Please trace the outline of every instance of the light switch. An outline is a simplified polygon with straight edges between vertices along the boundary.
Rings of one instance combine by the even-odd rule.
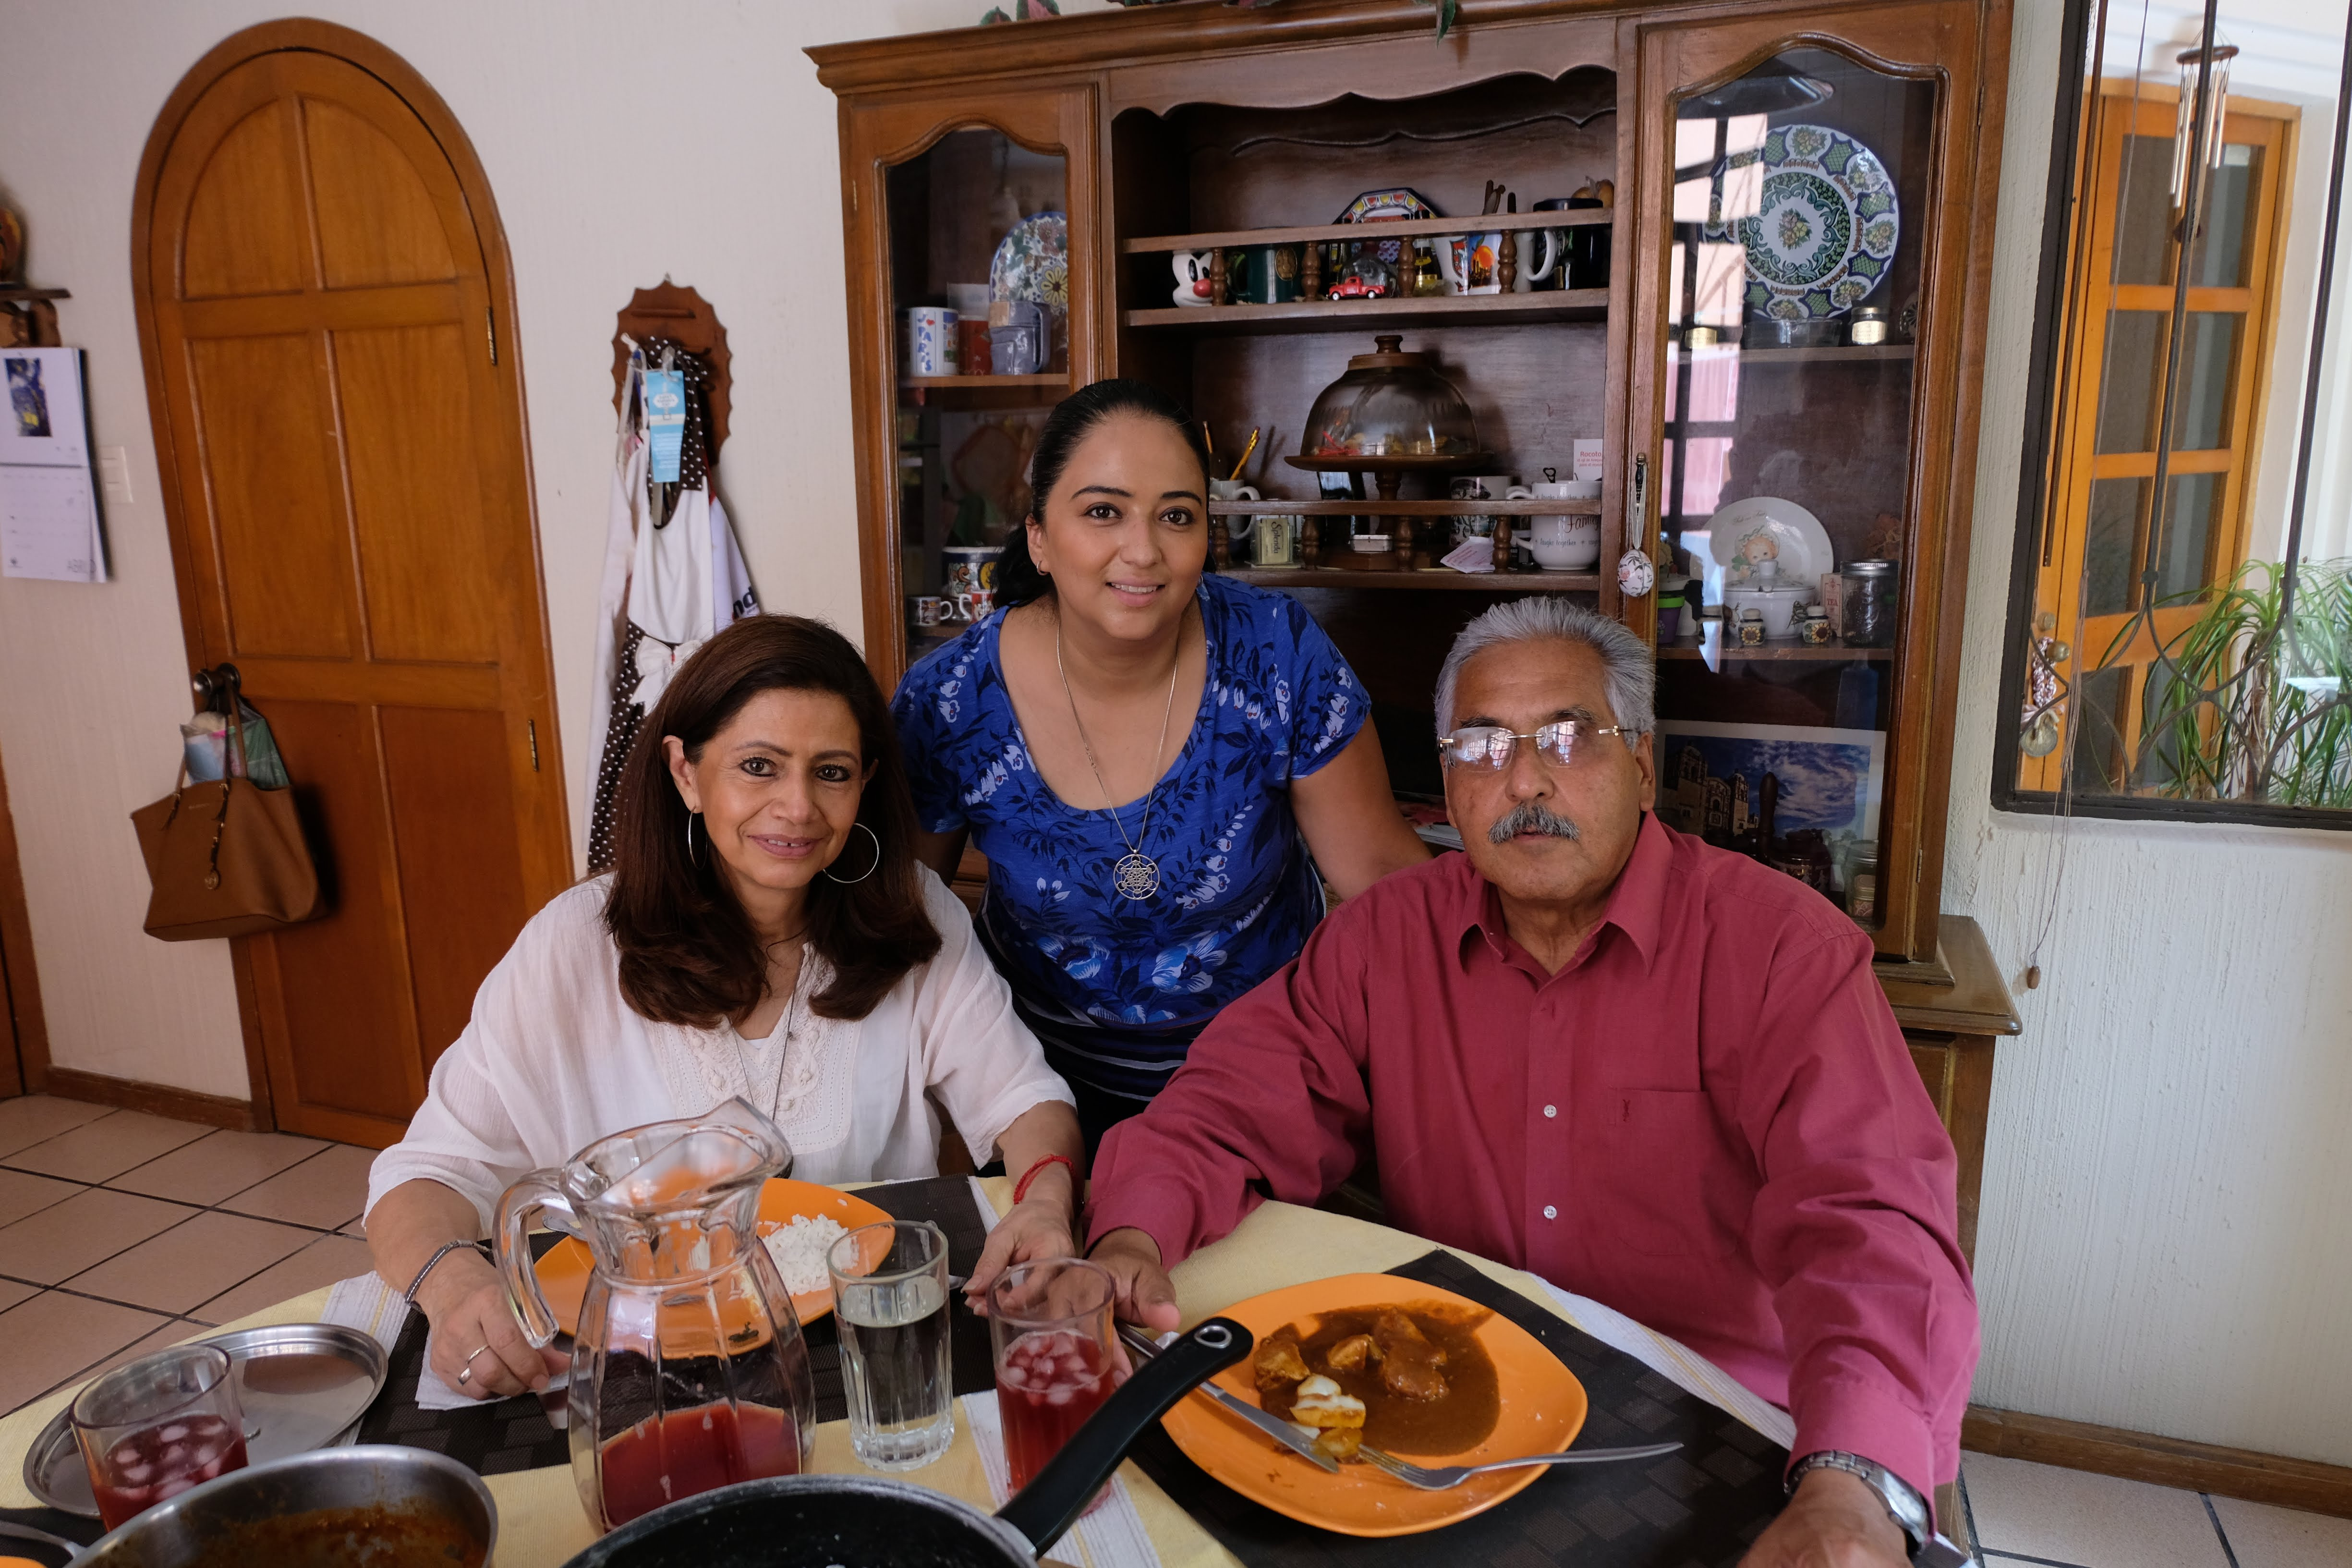
[[[100,464],[101,482],[107,501],[127,507],[135,504],[126,448],[121,446],[100,447]]]

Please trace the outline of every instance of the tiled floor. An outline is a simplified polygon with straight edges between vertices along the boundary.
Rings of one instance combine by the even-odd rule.
[[[36,1096],[0,1100],[0,1413],[110,1365],[371,1268],[359,1224],[373,1152],[306,1138],[231,1131],[131,1111]]]
[[[1985,1568],[2334,1568],[2352,1565],[2352,1520],[2318,1515],[1975,1453],[1963,1454],[1963,1493]]]

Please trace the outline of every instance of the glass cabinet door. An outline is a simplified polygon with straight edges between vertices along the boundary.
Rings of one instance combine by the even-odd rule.
[[[1912,579],[1942,564],[1921,554],[1923,367],[1940,301],[1927,296],[1940,242],[1937,175],[1949,79],[1937,68],[1898,74],[1812,44],[1751,50],[1729,71],[1688,76],[1645,121],[1653,166],[1645,184],[1659,293],[1642,313],[1654,428],[1659,650],[1658,812],[1664,821],[1810,882],[1873,931],[1915,914],[1916,830],[1894,818],[1899,768],[1922,766],[1918,724],[1906,725],[1905,683],[1924,650],[1906,632],[1922,597]],[[1907,928],[1881,947],[1909,946]]]
[[[872,279],[871,342],[859,367],[862,425],[887,408],[887,428],[870,424],[870,446],[887,454],[889,481],[866,491],[887,499],[881,517],[866,519],[867,656],[887,684],[992,609],[998,557],[1030,507],[1024,475],[1046,413],[1069,391],[1075,372],[1090,380],[1093,338],[1073,262],[1092,226],[1072,217],[1072,192],[1087,188],[1075,174],[1057,97],[1050,92],[990,110],[985,122],[956,122],[954,107],[896,110],[862,128],[868,142],[902,139],[903,151],[886,151],[871,163],[879,268]]]

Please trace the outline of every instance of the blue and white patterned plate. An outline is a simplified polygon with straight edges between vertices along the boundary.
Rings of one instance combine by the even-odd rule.
[[[1050,210],[1027,216],[1008,232],[994,253],[990,274],[991,298],[996,300],[1024,300],[1036,303],[1060,315],[1069,310],[1066,223],[1064,213]]]
[[[1892,178],[1875,153],[1843,132],[1801,122],[1773,128],[1760,148],[1734,154],[1727,163],[1732,171],[1762,163],[1759,211],[1725,223],[1719,212],[1710,216],[1708,238],[1740,242],[1747,257],[1746,306],[1752,316],[1802,321],[1841,316],[1871,293],[1889,272],[1900,233],[1899,205]]]

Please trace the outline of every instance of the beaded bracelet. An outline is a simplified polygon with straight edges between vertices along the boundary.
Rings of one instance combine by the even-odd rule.
[[[1032,1164],[1024,1173],[1016,1184],[1014,1194],[1014,1202],[1016,1205],[1024,1200],[1029,1186],[1034,1178],[1049,1166],[1057,1163],[1069,1168],[1075,1184],[1076,1177],[1076,1163],[1069,1156],[1055,1153],[1044,1157]]]

